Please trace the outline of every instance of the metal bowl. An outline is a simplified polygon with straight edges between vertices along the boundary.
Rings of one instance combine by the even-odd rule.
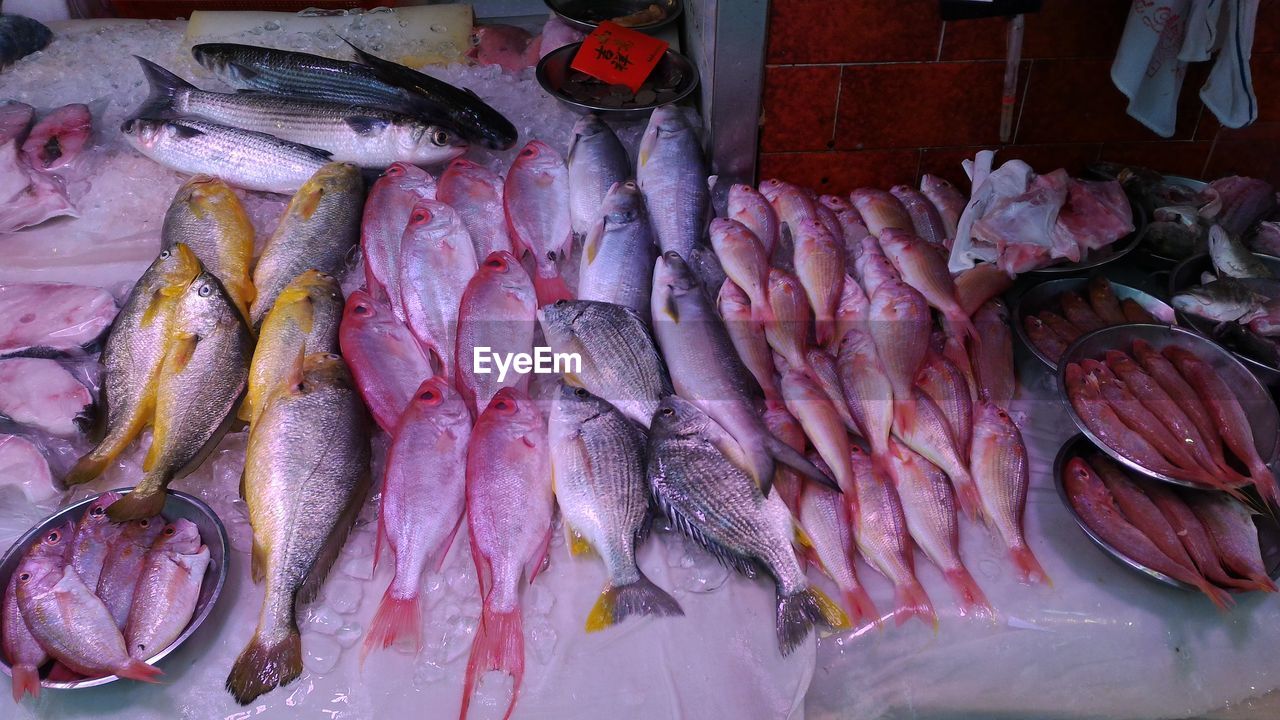
[[[1029,271],[1024,275],[1048,279],[1069,276],[1084,275],[1095,269],[1113,263],[1129,254],[1139,245],[1147,223],[1147,216],[1144,209],[1130,200],[1130,204],[1135,228],[1133,232],[1117,240],[1109,246],[1089,252],[1080,262],[1060,262],[1044,267]]]
[[[669,24],[679,16],[683,9],[681,0],[544,0],[545,5],[558,17],[567,24],[585,32],[591,32],[602,22],[644,11],[652,5],[656,5],[666,11],[664,17],[660,20],[649,24],[630,26],[630,29],[650,33]]]
[[[689,96],[697,87],[699,81],[698,70],[686,57],[669,48],[653,70],[651,76],[673,84],[675,95],[661,102],[656,100],[652,103],[625,108],[611,107],[574,98],[563,89],[573,60],[583,43],[575,43],[554,50],[539,61],[536,70],[536,78],[544,90],[576,112],[583,114],[594,112],[607,113],[616,118],[627,119],[646,116],[659,105],[677,103]]]
[[[1121,564],[1136,571],[1153,580],[1170,586],[1198,593],[1197,587],[1171,577],[1138,562],[1110,544],[1087,525],[1077,512],[1063,482],[1063,473],[1067,463],[1075,457],[1083,457],[1096,448],[1084,434],[1078,434],[1065,442],[1057,454],[1053,465],[1054,483],[1064,504],[1085,534],[1108,555]],[[1263,560],[1268,576],[1274,579],[1280,579],[1280,525],[1273,516],[1264,513],[1253,517],[1257,527]],[[1228,592],[1239,592],[1229,588]]]
[[[1176,266],[1169,275],[1169,297],[1187,288],[1200,284],[1200,278],[1203,273],[1213,271],[1212,261],[1208,253],[1204,253],[1190,257]],[[1267,386],[1280,388],[1280,367],[1276,367],[1231,350],[1233,355]],[[1179,324],[1194,330],[1207,337],[1213,338],[1213,330],[1217,322],[1177,311]],[[1255,253],[1253,254],[1280,279],[1280,259],[1272,256]],[[1241,280],[1247,284],[1262,284],[1258,289],[1266,289],[1274,292],[1280,288],[1280,280]]]
[[[1079,277],[1045,281],[1032,287],[1019,296],[1013,308],[1014,331],[1025,347],[1049,369],[1056,370],[1059,366],[1031,342],[1026,333],[1023,320],[1026,316],[1038,314],[1042,310],[1055,307],[1056,298],[1067,292],[1077,291],[1086,287],[1092,278],[1086,277]],[[1118,299],[1132,299],[1154,316],[1174,318],[1173,309],[1151,294],[1127,285],[1112,281],[1112,286]]]
[[[154,665],[167,656],[188,639],[207,618],[215,605],[226,581],[230,546],[224,526],[214,511],[200,499],[178,491],[168,490],[162,515],[168,520],[185,519],[195,524],[200,534],[201,540],[209,549],[210,559],[192,618],[179,637],[171,644],[146,660],[147,664]],[[7,587],[10,578],[28,549],[46,532],[69,520],[77,521],[97,495],[93,495],[59,510],[30,529],[11,546],[0,561],[0,587]],[[66,682],[55,682],[45,679],[41,680],[41,688],[64,689],[75,689],[101,686],[118,680],[119,676],[112,675]],[[11,666],[0,656],[0,671],[11,676]],[[133,488],[122,488],[114,491],[123,495],[129,493]]]
[[[1157,350],[1176,345],[1190,351],[1209,364],[1233,391],[1250,422],[1255,446],[1260,456],[1269,464],[1275,459],[1280,422],[1280,415],[1269,393],[1253,374],[1228,351],[1209,340],[1182,328],[1147,324],[1130,324],[1103,328],[1083,336],[1067,348],[1060,362],[1057,379],[1060,396],[1073,422],[1092,442],[1123,466],[1151,478],[1192,488],[1204,489],[1204,485],[1155,472],[1123,456],[1098,438],[1077,414],[1067,395],[1065,377],[1067,365],[1089,359],[1102,359],[1107,351],[1112,349],[1130,352],[1134,340],[1145,340]]]

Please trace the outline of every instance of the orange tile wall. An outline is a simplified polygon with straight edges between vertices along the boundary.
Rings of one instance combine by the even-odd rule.
[[[1280,187],[1280,2],[1264,2],[1259,12],[1252,59],[1253,82],[1259,103],[1259,121],[1241,131],[1222,128],[1197,95],[1211,63],[1191,65],[1180,97],[1176,134],[1166,141],[1125,114],[1127,100],[1110,81],[1110,66],[1131,4],[1126,0],[1045,0],[1042,13],[1027,15],[1013,143],[999,144],[999,121],[1007,24],[1002,18],[942,23],[935,0],[772,0],[765,73],[760,178],[777,177],[832,193],[845,193],[859,186],[916,183],[923,172],[938,174],[968,186],[959,162],[982,148],[1000,148],[999,159],[1020,158],[1044,172],[1061,166],[1075,174],[1097,159],[1143,164],[1170,173],[1209,178],[1235,173],[1263,177]]]

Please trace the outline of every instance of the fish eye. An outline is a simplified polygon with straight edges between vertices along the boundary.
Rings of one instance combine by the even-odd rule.
[[[24,582],[31,580],[31,573],[27,572],[21,572],[18,577],[19,581]]]
[[[59,542],[61,538],[61,534],[58,530],[54,530],[49,533],[46,537],[46,541],[51,544],[55,544]]]
[[[507,263],[501,256],[492,258],[486,262],[486,266],[499,270],[503,270],[507,269]]]
[[[520,157],[532,157],[537,154],[537,150],[534,146],[530,145],[525,147],[520,153]]]
[[[405,168],[399,164],[393,164],[385,171],[384,175],[390,177],[399,177],[405,175]]]
[[[165,259],[169,258],[172,254],[170,250],[166,249],[167,250],[162,250],[159,256],[161,259]]]
[[[200,297],[210,297],[213,293],[213,288],[210,284],[205,284],[199,287],[197,292]]]
[[[171,525],[162,530],[165,536],[172,536],[176,533],[176,529]]]
[[[660,409],[660,413],[664,416],[670,416],[674,415],[674,409],[668,407]]]
[[[510,410],[510,405],[506,400],[501,400],[494,404],[495,409],[502,411]]]
[[[371,314],[371,308],[367,304],[363,303],[359,303],[354,306],[353,311],[356,315],[360,315],[362,316]]]
[[[97,517],[99,517],[105,514],[105,508],[102,506],[96,506],[90,509],[90,515]]]
[[[335,353],[327,353],[325,356],[326,359],[333,361],[341,360],[341,356]]]
[[[432,214],[429,210],[422,208],[414,210],[411,216],[410,224],[421,224],[431,220]]]
[[[429,389],[424,391],[419,395],[419,399],[426,401],[432,401],[436,399],[436,393],[432,390]]]
[[[560,299],[562,300],[557,300],[553,305],[558,308],[562,308],[567,306],[569,301],[564,299]]]
[[[437,145],[443,146],[448,144],[450,138],[448,133],[442,130],[436,130],[432,136],[432,141]]]
[[[557,253],[554,251],[547,251],[547,258],[554,263],[557,259]]]
[[[586,398],[589,396],[589,392],[584,388],[577,388],[575,391],[575,395],[580,398]]]
[[[151,521],[149,518],[144,518],[137,521],[139,526],[144,529],[149,528]]]

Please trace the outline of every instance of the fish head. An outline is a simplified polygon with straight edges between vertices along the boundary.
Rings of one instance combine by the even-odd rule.
[[[1234,320],[1247,312],[1247,304],[1231,297],[1227,294],[1214,292],[1209,286],[1197,286],[1175,293],[1170,300],[1170,305],[1181,312],[1220,321]]]
[[[660,255],[656,263],[654,276],[656,285],[660,284],[669,287],[674,295],[678,297],[693,291],[700,290],[700,284],[684,258],[677,251],[669,251]]]
[[[105,530],[114,524],[109,518],[106,511],[109,506],[121,497],[120,493],[112,492],[104,492],[89,503],[88,507],[77,523],[75,532],[77,537],[100,537]]]
[[[648,161],[662,136],[689,131],[690,128],[681,110],[674,105],[669,104],[656,107],[650,117],[642,137],[638,153],[637,164],[641,166],[647,165]]]
[[[184,518],[179,518],[163,526],[155,540],[154,548],[185,554],[192,554],[198,551],[201,544],[201,538],[197,526],[192,522]]]
[[[290,391],[300,395],[310,394],[318,389],[335,387],[354,388],[355,385],[347,365],[343,358],[335,353],[312,353],[304,357],[300,370],[295,367],[294,376],[300,374],[300,379],[289,386]],[[297,377],[290,377],[291,381]]]
[[[601,206],[601,213],[607,226],[616,226],[632,223],[646,216],[646,210],[641,193],[635,181],[630,180],[623,182],[615,182],[606,194]]]
[[[201,271],[184,291],[178,302],[175,315],[174,330],[178,333],[193,334],[198,337],[207,337],[221,328],[232,326],[243,321],[222,284],[215,275],[207,271]]]
[[[742,321],[749,321],[751,317],[750,301],[745,292],[735,283],[730,279],[726,278],[717,296],[717,306],[727,324],[733,320]]]
[[[413,121],[397,125],[396,139],[401,151],[416,162],[428,163],[439,162],[443,159],[456,157],[465,153],[469,148],[469,143],[457,133],[443,127]]]
[[[192,56],[201,66],[217,74],[227,72],[234,77],[239,77],[238,66],[232,62],[232,48],[229,44],[215,43],[196,44],[191,49]]]
[[[773,203],[786,191],[793,186],[777,178],[772,178],[761,182],[759,186],[759,192],[768,202]]]
[[[155,291],[166,297],[180,297],[202,271],[201,262],[185,243],[176,243],[170,248],[161,251],[152,265],[149,274],[153,271],[156,284]]]
[[[455,391],[446,378],[435,376],[424,381],[417,389],[410,405],[410,410],[419,418],[424,418],[441,429],[452,428],[470,424],[471,418],[470,413],[460,394]]]
[[[49,587],[60,579],[63,568],[68,562],[74,538],[75,526],[70,520],[44,532],[35,543],[30,546],[16,570],[19,587],[25,586],[30,591],[38,591]]]
[[[580,301],[561,299],[538,308],[536,314],[547,340],[555,347],[564,347],[573,341],[575,334],[575,323],[581,315],[587,301]]]
[[[316,269],[308,269],[292,280],[278,296],[273,308],[281,308],[300,303],[314,304],[325,301],[342,302],[342,294],[339,280],[334,276]]]
[[[425,189],[434,188],[436,183],[435,179],[432,175],[416,165],[410,163],[397,161],[391,164],[382,174],[376,184],[389,184],[401,190],[422,194]]]
[[[585,388],[572,385],[560,380],[555,398],[553,414],[560,422],[565,422],[570,426],[577,426],[612,410],[614,406],[606,400],[595,395]]]
[[[575,142],[580,138],[590,138],[611,130],[601,117],[594,113],[589,113],[580,117],[573,126],[571,131],[574,139],[570,142]]]
[[[690,436],[699,434],[707,430],[712,421],[705,413],[692,403],[672,393],[662,398],[655,412],[651,423],[654,435],[668,437]]]
[[[563,160],[557,152],[543,141],[534,139],[527,143],[518,153],[512,165],[533,166],[535,169],[557,164],[563,164]]]
[[[308,189],[317,189],[322,190],[324,194],[338,194],[363,191],[363,179],[359,168],[352,163],[338,162],[332,162],[324,165],[315,172],[304,185],[299,194]]]
[[[148,150],[153,150],[162,143],[170,139],[178,139],[184,127],[162,119],[148,118],[128,118],[121,124],[121,132],[129,142],[137,147]]]
[[[376,300],[367,292],[363,290],[357,290],[348,297],[344,309],[342,324],[350,323],[354,326],[376,325],[384,322],[391,313],[390,306]]]
[[[852,207],[846,198],[834,195],[823,195],[819,197],[819,202],[824,206],[838,213],[849,211]]]
[[[503,427],[505,432],[513,436],[526,436],[526,443],[532,442],[527,437],[530,432],[541,428],[543,421],[541,412],[528,394],[514,386],[502,387],[493,397],[476,420],[477,429],[482,424]]]

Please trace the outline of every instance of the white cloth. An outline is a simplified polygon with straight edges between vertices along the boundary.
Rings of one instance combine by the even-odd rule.
[[[1236,128],[1250,123],[1257,118],[1257,103],[1253,93],[1249,62],[1259,0],[1134,0],[1111,72],[1114,84],[1129,98],[1128,113],[1161,136],[1170,138],[1175,131],[1177,103],[1188,63],[1206,61],[1217,55],[1208,80],[1199,93],[1203,101],[1225,126]]]

